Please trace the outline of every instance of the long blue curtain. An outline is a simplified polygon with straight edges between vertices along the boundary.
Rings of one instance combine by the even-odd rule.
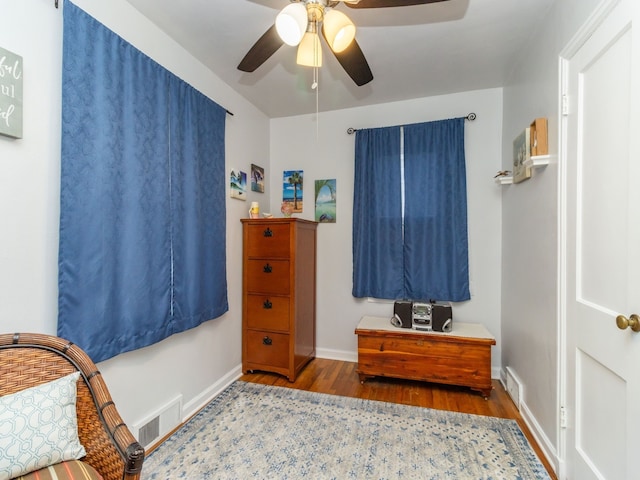
[[[464,118],[395,127],[359,130],[356,135],[353,234],[353,296],[393,299],[460,301],[469,300],[466,180],[464,146]]]
[[[404,271],[405,298],[431,300],[461,301],[469,299],[466,175],[464,143],[464,118],[452,119],[404,126],[404,169],[405,191],[404,234]]]
[[[356,132],[354,201],[353,216],[353,296],[358,297],[393,298],[403,298],[403,271],[401,169],[400,158],[400,127],[384,128],[360,130]]]
[[[97,362],[130,350],[144,347],[224,313],[228,309],[225,272],[224,141],[225,110],[168,72],[67,0],[64,5],[61,180],[58,335],[79,344]]]

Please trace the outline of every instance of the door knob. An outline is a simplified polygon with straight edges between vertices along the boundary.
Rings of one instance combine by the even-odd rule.
[[[632,314],[628,319],[623,315],[618,315],[616,318],[616,323],[619,329],[623,330],[630,327],[632,331],[636,332],[640,332],[640,316],[636,314]]]

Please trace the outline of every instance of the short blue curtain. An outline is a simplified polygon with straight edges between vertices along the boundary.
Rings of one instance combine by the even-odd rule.
[[[360,130],[356,133],[353,237],[353,296],[398,299],[460,301],[469,300],[466,180],[464,145],[464,118],[396,127]],[[405,175],[401,178],[401,164]]]
[[[79,344],[97,362],[127,351],[146,346],[218,316],[228,309],[226,293],[224,166],[224,132],[225,110],[154,62],[67,0],[64,5],[61,180],[58,335]]]

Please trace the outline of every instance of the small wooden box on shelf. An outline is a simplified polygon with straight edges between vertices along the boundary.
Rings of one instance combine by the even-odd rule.
[[[530,156],[533,157],[545,155],[548,155],[547,118],[537,118],[530,124]]]
[[[549,164],[550,158],[548,148],[548,133],[547,118],[537,118],[530,124],[530,156],[525,162],[525,167],[533,169],[543,167]]]

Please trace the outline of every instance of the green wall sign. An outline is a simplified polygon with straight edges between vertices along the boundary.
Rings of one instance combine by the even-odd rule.
[[[0,134],[14,138],[22,138],[23,110],[23,62],[22,57],[6,50],[0,47]]]

